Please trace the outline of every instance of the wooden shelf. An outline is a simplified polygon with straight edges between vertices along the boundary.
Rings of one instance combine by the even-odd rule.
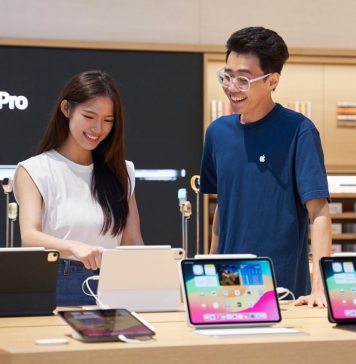
[[[355,198],[356,200],[356,193],[331,193],[331,199],[335,199],[352,198],[350,199]]]
[[[356,201],[356,193],[331,193],[331,198],[333,201],[342,202],[343,213],[334,213],[330,214],[333,224],[341,224],[343,233],[333,234],[332,239],[333,244],[351,244],[356,245],[356,233],[352,232],[354,231],[352,225],[356,224],[356,213],[354,210],[354,205]],[[351,230],[347,232],[346,228],[347,224],[351,226]]]
[[[356,233],[343,233],[341,234],[333,234],[332,236],[333,244],[337,239],[337,241],[342,240],[348,241],[352,240],[356,240]]]
[[[356,212],[343,212],[345,213],[340,213],[330,214],[332,220],[356,220]]]

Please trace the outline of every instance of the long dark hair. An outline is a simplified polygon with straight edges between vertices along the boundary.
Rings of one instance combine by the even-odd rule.
[[[79,104],[99,96],[106,96],[111,98],[114,106],[114,120],[113,127],[109,134],[92,152],[94,168],[91,184],[91,192],[102,208],[104,216],[102,231],[103,235],[111,229],[111,235],[116,236],[122,231],[126,224],[128,212],[128,199],[131,193],[131,187],[125,160],[124,143],[124,119],[122,102],[116,85],[111,76],[102,71],[86,71],[73,76],[64,87],[56,103],[46,131],[37,151],[39,154],[49,150],[59,148],[67,139],[69,132],[69,121],[61,110],[61,102],[66,99],[70,107],[70,113]]]

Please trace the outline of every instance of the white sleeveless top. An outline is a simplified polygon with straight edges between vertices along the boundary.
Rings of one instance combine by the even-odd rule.
[[[101,233],[104,217],[101,207],[97,201],[93,199],[90,187],[93,169],[93,164],[87,166],[78,164],[69,160],[54,150],[50,150],[19,163],[18,165],[26,169],[39,190],[43,198],[42,221],[42,231],[48,234],[64,240],[77,240],[90,245],[101,246],[105,248],[114,248],[121,243],[122,234],[113,238],[110,234],[110,231],[103,235]],[[135,177],[134,166],[132,162],[126,161],[128,171],[131,184],[131,196],[135,186]],[[15,199],[16,197],[16,191],[14,190]]]

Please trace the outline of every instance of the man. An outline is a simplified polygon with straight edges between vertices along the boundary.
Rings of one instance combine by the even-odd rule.
[[[227,42],[226,66],[218,72],[218,79],[232,106],[233,115],[220,117],[207,128],[200,178],[200,192],[218,194],[218,204],[214,216],[211,253],[251,253],[272,258],[275,269],[277,285],[288,288],[298,297],[297,304],[324,307],[326,303],[318,262],[320,257],[329,255],[331,246],[331,224],[328,206],[329,193],[319,133],[312,122],[304,116],[273,102],[272,93],[277,87],[283,65],[289,56],[286,44],[276,32],[262,27],[248,27],[233,33]],[[309,222],[313,265],[313,279],[311,288],[308,262],[308,234]]]

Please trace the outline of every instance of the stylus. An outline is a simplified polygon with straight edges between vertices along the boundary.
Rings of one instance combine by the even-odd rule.
[[[59,345],[68,344],[69,342],[69,340],[64,338],[50,338],[46,339],[37,339],[35,340],[35,344],[40,345]]]
[[[193,258],[198,259],[218,259],[233,258],[237,259],[252,258],[256,258],[257,256],[253,254],[198,254]]]
[[[334,253],[330,256],[333,257],[352,257],[356,256],[356,253],[354,252],[336,252],[338,253]]]

